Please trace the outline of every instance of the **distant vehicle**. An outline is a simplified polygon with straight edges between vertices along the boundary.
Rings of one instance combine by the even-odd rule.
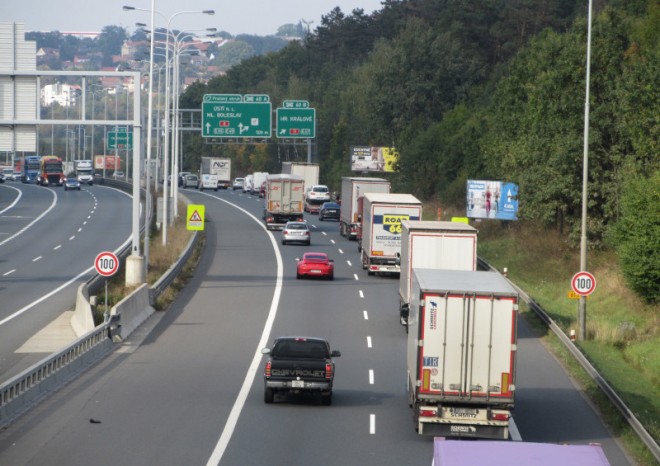
[[[12,178],[10,178],[14,181],[20,181],[22,176],[22,172],[20,171],[15,171],[14,173],[13,171]]]
[[[326,406],[331,404],[335,369],[335,364],[333,359],[341,356],[340,352],[336,350],[331,351],[329,343],[325,339],[306,337],[280,337],[274,340],[272,348],[262,348],[262,354],[268,355],[264,370],[264,402],[268,404],[273,403],[276,393],[299,394],[312,394],[317,393],[321,395],[321,403]]]
[[[282,234],[281,243],[284,245],[290,242],[301,242],[310,245],[311,243],[311,233],[308,226],[306,222],[290,221],[285,224]]]
[[[251,194],[254,188],[253,185],[253,175],[251,174],[247,174],[244,179],[243,192],[245,193],[249,193]]]
[[[260,198],[264,198],[265,196],[267,181],[264,181],[261,185],[260,189],[259,190],[259,196]]]
[[[0,172],[0,183],[4,183],[5,181],[5,175]]]
[[[308,198],[305,200],[304,207],[304,211],[313,214],[318,214],[320,210],[321,206],[325,201],[324,200],[312,199]]]
[[[188,175],[192,173],[190,172],[179,172],[178,176],[178,180],[177,182],[178,187],[183,187],[185,178]],[[168,181],[168,184],[170,184],[171,177]]]
[[[264,182],[266,182],[267,178],[269,174],[268,172],[256,172],[251,176],[253,176],[252,185],[253,186],[252,193],[261,196],[261,188]]]
[[[124,179],[125,177],[125,173],[122,171],[121,171],[118,170],[113,173],[112,178],[117,179]]]
[[[235,190],[239,189],[242,190],[244,186],[244,178],[240,177],[238,177],[234,179],[232,188]]]
[[[2,172],[3,178],[6,180],[11,180],[13,179],[13,175],[14,169],[11,167],[3,167]]]
[[[360,226],[361,219],[359,218],[358,200],[366,193],[375,192],[390,193],[390,182],[382,178],[358,177],[342,177],[342,185],[340,197],[341,201],[340,220],[340,234],[350,240],[356,240]]]
[[[323,202],[331,200],[331,195],[329,190],[326,185],[314,185],[307,191],[306,198],[308,200],[321,201]]]
[[[42,156],[40,160],[40,167],[37,179],[37,184],[43,186],[61,186],[64,182],[65,177],[64,172],[64,167],[62,159],[60,157],[53,155],[48,155],[46,156]]]
[[[74,163],[75,170],[78,180],[81,184],[86,183],[92,186],[94,181],[93,167],[92,160],[75,160]]]
[[[65,191],[70,190],[81,190],[81,184],[79,180],[74,176],[70,176],[65,179],[64,184],[64,189]]]
[[[341,207],[338,203],[332,202],[326,202],[322,204],[322,205],[319,211],[319,220],[322,221],[329,219],[339,220],[340,216],[340,207]]]
[[[23,159],[21,181],[24,183],[38,183],[41,160],[40,156],[34,156],[25,156]]]
[[[334,280],[334,261],[328,257],[327,253],[309,252],[303,255],[302,259],[297,258],[297,279],[308,277],[319,277],[326,278],[330,280]]]
[[[183,187],[186,188],[197,188],[198,186],[199,180],[198,176],[193,174],[190,174],[185,176]]]

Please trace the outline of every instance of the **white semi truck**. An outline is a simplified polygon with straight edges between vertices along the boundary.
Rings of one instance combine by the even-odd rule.
[[[292,175],[302,177],[304,180],[304,190],[305,194],[312,186],[319,184],[319,165],[316,163],[288,162],[282,162],[282,174]]]
[[[231,186],[232,182],[231,173],[231,159],[225,158],[202,157],[200,163],[199,188],[200,190],[207,189],[226,189]]]
[[[362,195],[361,208],[361,226],[358,232],[358,250],[360,251],[362,268],[368,271],[369,276],[379,272],[399,273],[402,237],[401,222],[405,220],[421,220],[422,212],[422,203],[411,194],[385,193],[375,193],[371,192]]]
[[[342,177],[342,181],[340,199],[341,203],[340,214],[340,234],[350,240],[356,240],[360,221],[358,209],[358,199],[366,193],[371,192],[386,193],[390,193],[390,182],[382,178],[360,177]]]
[[[400,320],[402,325],[406,326],[410,300],[410,292],[412,284],[412,268],[460,270],[475,271],[477,266],[477,229],[465,223],[441,221],[411,221],[405,220],[401,222],[402,230],[399,289],[400,307]]]
[[[414,268],[412,285],[407,346],[408,400],[414,416],[417,433],[445,437],[464,437],[506,440],[509,436],[509,421],[512,415],[516,384],[518,295],[506,279],[496,272],[445,270]]]
[[[87,184],[91,186],[94,182],[94,170],[92,160],[76,160],[74,163],[75,172],[78,180],[81,184]]]

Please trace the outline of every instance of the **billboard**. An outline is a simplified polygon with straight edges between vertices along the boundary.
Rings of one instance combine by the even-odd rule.
[[[470,218],[477,218],[507,220],[517,220],[518,204],[518,186],[513,183],[506,183],[499,181],[467,180],[466,216]]]
[[[395,164],[398,158],[398,153],[395,148],[388,147],[366,146],[350,146],[351,164],[351,170],[365,172],[395,172]]]
[[[100,170],[106,169],[107,170],[117,170],[121,169],[121,160],[119,156],[102,155],[94,156],[94,168]],[[105,165],[104,162],[104,157],[105,159]]]

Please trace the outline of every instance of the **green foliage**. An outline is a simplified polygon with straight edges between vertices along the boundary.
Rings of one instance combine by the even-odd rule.
[[[212,62],[215,65],[219,67],[221,71],[226,71],[245,60],[255,55],[255,52],[251,45],[243,41],[232,41],[227,43],[218,49],[217,53]]]
[[[660,170],[656,170],[652,175],[647,178],[638,174],[627,179],[627,184],[621,199],[621,217],[614,230],[613,235],[623,274],[630,288],[636,292],[648,303],[660,303]]]

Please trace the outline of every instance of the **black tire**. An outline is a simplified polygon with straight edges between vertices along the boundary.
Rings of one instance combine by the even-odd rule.
[[[329,392],[323,392],[321,395],[321,401],[322,405],[326,406],[330,406],[332,402],[332,393],[331,391]]]
[[[264,395],[264,403],[269,404],[273,403],[274,399],[274,390],[271,388],[265,388]]]
[[[311,241],[309,241],[305,244],[308,246],[311,246]]]
[[[301,279],[302,277],[302,275],[298,273],[297,272],[296,277],[297,279]]]
[[[286,245],[286,241],[285,240],[281,240],[281,244],[284,245]]]
[[[333,273],[329,275],[328,279],[332,281],[334,280],[334,273]]]

